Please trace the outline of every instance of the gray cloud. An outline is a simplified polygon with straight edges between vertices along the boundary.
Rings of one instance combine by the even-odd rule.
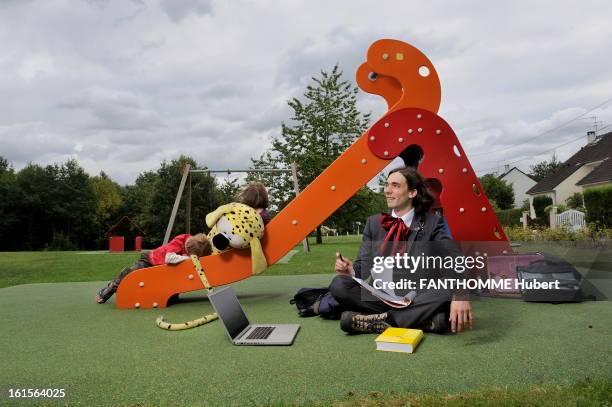
[[[185,153],[208,167],[243,167],[263,152],[280,132],[280,123],[292,117],[286,101],[302,95],[311,77],[339,62],[346,79],[353,81],[355,69],[363,61],[368,45],[380,38],[398,38],[417,46],[431,58],[442,81],[442,104],[439,114],[453,126],[475,169],[485,170],[527,157],[517,165],[525,170],[536,160],[549,158],[552,151],[532,158],[533,154],[584,135],[592,126],[592,120],[581,120],[533,141],[529,139],[612,97],[612,58],[604,52],[612,38],[612,28],[607,20],[612,8],[607,2],[599,1],[580,4],[568,1],[520,2],[495,5],[475,0],[458,3],[435,1],[415,6],[409,2],[381,1],[374,6],[367,1],[309,2],[236,2],[140,0],[127,2],[59,0],[51,3],[40,1],[4,1],[0,6],[0,36],[3,46],[0,67],[0,151],[18,169],[32,161],[43,165],[76,157],[92,175],[103,170],[120,183],[131,183],[140,172],[157,168],[161,159],[171,160]],[[363,111],[372,111],[375,122],[387,108],[381,97],[360,93],[357,101]],[[606,123],[612,122],[612,103],[588,114]],[[566,158],[585,141],[579,140],[555,150],[560,159]]]
[[[212,0],[183,0],[179,1],[169,0],[161,0],[159,4],[161,8],[176,24],[191,14],[202,15],[211,14],[213,10]]]
[[[211,99],[215,100],[221,99],[234,98],[238,97],[244,93],[244,89],[239,85],[235,83],[227,82],[220,82],[218,83],[214,83],[207,87],[200,93],[200,97],[203,101],[207,101]]]
[[[60,106],[70,109],[82,110],[92,116],[91,128],[98,130],[150,130],[165,126],[159,113],[145,107],[145,99],[129,92],[93,88],[95,89],[86,89],[84,92],[65,102],[60,104]]]

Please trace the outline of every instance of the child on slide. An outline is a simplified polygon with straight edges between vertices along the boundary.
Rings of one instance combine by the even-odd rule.
[[[239,202],[249,206],[256,210],[262,218],[265,226],[271,219],[273,215],[268,211],[269,201],[268,192],[263,184],[259,182],[251,182],[239,193]]]
[[[167,244],[159,247],[151,251],[142,253],[137,261],[130,267],[125,267],[115,279],[108,283],[108,285],[99,291],[96,296],[96,302],[100,304],[105,303],[116,291],[122,279],[128,274],[138,269],[164,264],[177,264],[184,260],[188,259],[190,255],[196,255],[200,257],[209,255],[213,252],[210,242],[204,234],[197,234],[193,236],[188,234],[182,234],[175,237]]]
[[[187,234],[182,234],[177,236],[166,245],[161,246],[149,252],[143,252],[138,260],[131,267],[127,267],[122,270],[117,278],[108,283],[108,285],[99,291],[96,296],[96,302],[100,304],[105,303],[116,291],[122,279],[131,272],[138,269],[164,264],[176,264],[190,257],[187,256],[194,254],[200,257],[212,254],[212,247],[210,242],[206,235],[202,234],[198,234],[194,236]],[[267,209],[269,205],[269,197],[265,186],[259,182],[250,182],[239,194],[239,202],[254,208],[261,215],[265,226],[271,219],[271,214]]]

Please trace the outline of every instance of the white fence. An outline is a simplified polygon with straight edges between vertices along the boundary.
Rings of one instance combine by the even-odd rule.
[[[324,225],[321,226],[321,231],[324,236],[337,236],[338,234],[337,229],[333,229],[328,227]]]
[[[560,214],[556,215],[556,225],[563,225],[575,231],[580,230],[585,224],[585,213],[575,210],[571,209]]]

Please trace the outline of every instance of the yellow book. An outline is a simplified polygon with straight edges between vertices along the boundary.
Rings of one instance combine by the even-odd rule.
[[[423,331],[418,329],[392,328],[387,328],[384,332],[375,339],[377,346],[377,350],[397,352],[413,353],[423,337]]]

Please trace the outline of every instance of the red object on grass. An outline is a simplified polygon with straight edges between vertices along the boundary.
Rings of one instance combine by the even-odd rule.
[[[124,237],[122,236],[110,236],[109,239],[109,252],[124,252],[125,250],[124,241]]]

